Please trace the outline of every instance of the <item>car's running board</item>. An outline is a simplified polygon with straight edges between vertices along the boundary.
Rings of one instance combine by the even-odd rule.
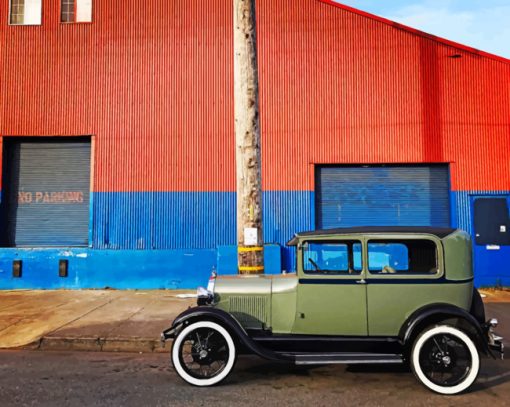
[[[296,354],[294,355],[296,365],[345,364],[394,364],[403,363],[403,359],[402,355],[396,354],[382,354],[360,353],[330,353],[326,354],[320,353],[310,354]]]

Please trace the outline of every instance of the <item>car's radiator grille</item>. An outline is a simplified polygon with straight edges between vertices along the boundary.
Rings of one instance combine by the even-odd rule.
[[[229,300],[230,313],[246,328],[259,328],[269,325],[269,298],[261,296],[232,296]]]

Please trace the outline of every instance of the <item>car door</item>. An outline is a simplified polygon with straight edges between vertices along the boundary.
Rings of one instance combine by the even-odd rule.
[[[366,248],[367,258],[367,272],[368,326],[370,336],[397,336],[401,327],[412,313],[425,305],[444,302],[445,297],[453,303],[456,299],[456,284],[441,284],[441,279],[444,275],[443,250],[439,239],[431,235],[415,236],[391,236],[377,235],[372,237],[367,236]]]
[[[297,292],[297,312],[293,330],[293,334],[363,336],[368,334],[367,323],[367,294],[364,269],[362,259],[362,241],[357,239],[316,239],[302,242],[298,247],[298,272],[299,282]]]

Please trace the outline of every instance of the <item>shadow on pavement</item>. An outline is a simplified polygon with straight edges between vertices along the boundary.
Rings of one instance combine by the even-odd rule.
[[[471,389],[470,393],[492,388],[508,382],[510,382],[510,361],[508,360],[501,361],[487,358],[482,358],[482,364],[481,371],[477,381]]]
[[[269,362],[250,356],[246,356],[239,359],[235,375],[225,385],[236,385],[244,382],[257,381],[261,379],[277,380],[283,378],[292,378],[319,376],[324,377],[341,378],[347,382],[359,380],[360,376],[365,376],[368,382],[374,376],[387,376],[387,380],[391,380],[392,375],[404,376],[414,380],[410,367],[406,364],[383,365],[379,364],[355,365],[328,365],[306,366],[297,366],[290,364]],[[473,394],[499,386],[510,381],[510,360],[503,361],[483,358],[481,371],[477,381],[466,394]]]

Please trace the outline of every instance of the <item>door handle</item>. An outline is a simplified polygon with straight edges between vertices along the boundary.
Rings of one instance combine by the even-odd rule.
[[[357,280],[356,283],[359,284],[366,284],[366,280],[364,279],[360,280]]]

